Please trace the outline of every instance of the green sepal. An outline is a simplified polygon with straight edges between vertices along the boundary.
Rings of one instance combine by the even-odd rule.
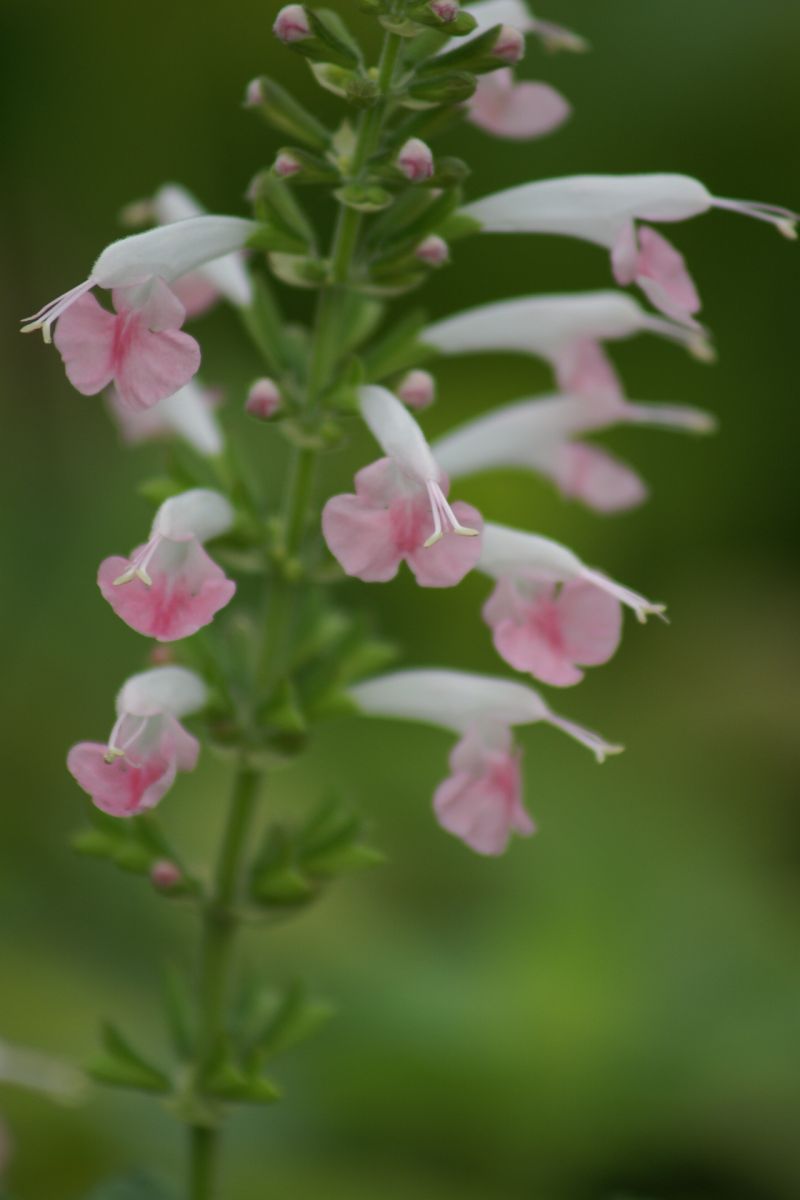
[[[450,214],[437,228],[437,232],[446,242],[451,243],[472,236],[480,232],[482,228],[481,223],[468,215],[457,211]]]
[[[295,860],[291,835],[283,826],[274,824],[267,830],[258,856],[252,871],[249,891],[253,900],[266,906],[289,907],[308,904],[315,897],[315,888]]]
[[[391,205],[393,201],[391,193],[376,185],[349,184],[336,190],[333,194],[339,203],[358,212],[369,213],[379,212]]]
[[[223,1053],[205,1074],[202,1080],[202,1089],[205,1094],[218,1099],[243,1103],[262,1104],[275,1103],[280,1097],[280,1093],[276,1086],[259,1075],[245,1073],[229,1054]]]
[[[387,273],[384,278],[371,277],[355,285],[366,296],[378,298],[391,298],[407,294],[425,283],[428,275],[426,270],[407,270],[391,274]]]
[[[358,72],[327,62],[309,63],[312,72],[319,86],[335,95],[347,100],[351,90],[358,92],[358,81],[364,77]]]
[[[259,721],[265,723],[281,732],[296,733],[305,733],[309,725],[304,715],[293,683],[289,679],[280,686],[278,691],[268,704],[259,711],[258,716]]]
[[[272,127],[302,142],[313,150],[324,151],[330,143],[331,134],[317,118],[303,106],[282,86],[265,76],[261,76],[258,80],[260,99],[257,110]]]
[[[435,73],[414,80],[409,87],[404,103],[406,107],[423,108],[460,103],[469,99],[476,92],[477,80],[474,75],[464,71],[454,71],[447,73]]]
[[[267,365],[272,372],[279,373],[286,364],[285,347],[285,330],[283,320],[271,290],[263,274],[252,274],[253,297],[250,305],[241,311],[244,323],[253,341],[260,351]]]
[[[290,286],[308,289],[323,287],[331,281],[331,266],[330,261],[301,255],[275,252],[268,255],[268,261],[273,274],[282,282]]]
[[[422,109],[410,114],[402,121],[395,125],[383,143],[384,151],[399,147],[412,137],[418,137],[424,141],[428,142],[446,132],[456,125],[464,122],[468,112],[463,105],[453,105]]]
[[[136,486],[137,493],[150,503],[157,507],[170,498],[185,490],[185,486],[170,476],[157,476],[144,480]]]
[[[345,98],[357,109],[369,109],[376,104],[380,96],[380,92],[376,80],[371,77],[351,72],[345,82]]]
[[[306,987],[299,981],[293,981],[281,994],[271,988],[257,987],[247,999],[246,1007],[237,1026],[243,1033],[243,1058],[249,1070],[259,1069],[267,1062],[315,1035],[334,1016],[334,1009],[326,1002],[308,997]]]
[[[294,185],[308,184],[331,183],[338,182],[341,177],[337,169],[325,158],[298,147],[292,146],[281,147],[277,155],[288,155],[299,164],[300,170],[288,177]]]
[[[385,315],[385,306],[376,301],[360,296],[354,292],[348,292],[343,300],[341,343],[342,353],[347,354],[359,349],[374,333]]]
[[[455,48],[422,65],[417,72],[417,78],[430,77],[443,71],[455,70],[480,74],[490,72],[507,67],[507,63],[492,54],[493,49],[502,30],[502,25],[497,24],[479,36],[471,39],[468,43]]]
[[[372,382],[379,382],[392,375],[402,372],[432,356],[433,351],[425,347],[418,337],[427,324],[427,316],[422,310],[414,310],[393,324],[387,333],[364,352],[364,361],[367,377]]]
[[[357,66],[362,58],[360,48],[356,40],[350,32],[340,14],[328,8],[305,9],[314,38],[326,48],[320,57],[322,61],[348,66]],[[302,54],[303,43],[308,41],[304,39],[295,44]]]
[[[187,1060],[191,1057],[195,1044],[195,1018],[191,992],[184,973],[168,964],[162,971],[162,993],[167,1027],[173,1047],[179,1058]]]
[[[104,1053],[89,1064],[86,1072],[97,1081],[111,1086],[164,1094],[173,1090],[170,1079],[145,1059],[127,1040],[113,1024],[106,1022],[102,1028],[102,1043]]]
[[[271,248],[262,243],[277,231],[300,242],[306,248],[314,247],[316,239],[313,228],[291,190],[270,168],[260,171],[253,180],[248,191],[258,217],[267,223],[268,228],[260,237],[257,232],[248,244],[256,248]]]

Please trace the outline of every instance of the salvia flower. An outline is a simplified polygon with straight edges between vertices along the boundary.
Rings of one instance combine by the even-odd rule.
[[[512,71],[505,69],[481,76],[468,107],[469,121],[494,136],[515,140],[531,140],[552,132],[564,123],[571,113],[571,107],[561,94],[547,84],[527,81],[515,82]]]
[[[221,453],[224,443],[223,434],[215,414],[219,398],[217,393],[202,387],[195,378],[176,392],[146,409],[133,409],[121,401],[116,389],[109,389],[108,406],[124,440],[130,444],[179,437],[203,457],[215,457]]]
[[[178,771],[193,771],[199,755],[199,743],[180,723],[179,719],[203,707],[208,699],[205,684],[196,674],[182,667],[164,666],[133,676],[121,689],[116,702],[117,719],[106,744],[85,742],[76,745],[70,750],[67,761],[69,771],[98,808],[113,816],[130,817],[155,807],[174,782]]]
[[[415,183],[430,179],[434,172],[434,161],[433,154],[429,146],[419,138],[413,137],[405,142],[398,153],[396,161],[396,165],[408,181]]]
[[[539,38],[545,48],[551,51],[564,50],[575,52],[582,52],[588,49],[588,44],[583,38],[562,26],[535,17],[524,0],[478,0],[477,3],[469,5],[467,11],[477,20],[477,27],[473,36],[479,36],[496,25],[509,25],[526,34],[530,33]]]
[[[254,222],[232,217],[202,216],[174,222],[114,242],[101,253],[87,279],[28,318],[22,332],[41,330],[46,341],[51,340],[51,327],[57,322],[55,343],[65,363],[68,378],[83,395],[95,395],[114,382],[123,403],[135,408],[145,408],[174,393],[194,376],[200,363],[200,350],[195,340],[181,331],[186,309],[169,285],[210,262],[241,248],[257,227]],[[94,287],[112,290],[114,313],[104,309],[90,293]]]
[[[513,746],[511,728],[546,721],[588,747],[599,761],[622,750],[594,733],[554,713],[532,687],[511,681],[457,671],[423,669],[403,671],[371,679],[349,689],[349,696],[364,715],[411,720],[437,725],[460,735],[450,759],[451,775],[438,787],[433,801],[439,823],[478,853],[497,856],[505,850],[512,832],[530,836],[536,827],[522,805],[519,753]]]
[[[432,233],[422,240],[415,249],[414,254],[417,259],[433,267],[440,267],[449,261],[449,247],[446,241],[438,235]]]
[[[234,522],[234,512],[228,500],[218,492],[206,489],[193,489],[164,501],[156,514],[148,542],[134,551],[130,558],[113,556],[103,560],[98,573],[98,584],[102,594],[125,623],[142,634],[166,642],[188,637],[210,622],[219,610],[229,603],[235,592],[235,585],[206,553],[203,543],[228,531]]]
[[[661,234],[641,222],[679,222],[720,207],[772,223],[785,237],[796,238],[797,214],[776,206],[716,198],[698,180],[679,174],[649,174],[622,176],[576,176],[524,184],[490,195],[466,207],[465,213],[480,222],[485,232],[526,232],[574,236],[605,247],[610,251],[614,276],[619,284],[637,283],[654,306],[672,318],[690,323],[700,307],[700,298],[682,257]]]
[[[569,686],[583,679],[582,667],[605,663],[615,653],[621,637],[621,605],[631,608],[641,623],[651,614],[663,616],[665,606],[654,603],[583,564],[572,551],[550,539],[488,522],[485,526],[479,570],[496,581],[496,587],[483,610],[483,617],[492,630],[496,650],[509,665],[553,686]]]
[[[423,341],[443,354],[508,351],[536,355],[552,365],[560,389],[566,393],[597,390],[598,379],[607,387],[609,367],[602,350],[603,342],[626,339],[639,333],[650,332],[682,344],[697,357],[710,361],[713,352],[706,338],[700,331],[645,311],[632,297],[617,291],[597,291],[584,293],[527,296],[481,305],[446,318],[426,328]]]
[[[602,447],[577,440],[575,435],[621,424],[642,425],[705,434],[716,428],[712,415],[688,406],[633,403],[607,394],[588,398],[556,395],[519,400],[464,423],[438,440],[433,448],[438,462],[452,479],[496,468],[520,468],[551,480],[565,496],[579,500],[600,512],[620,511],[641,503],[647,496],[647,487],[636,473]]]
[[[448,587],[457,584],[475,565],[479,556],[482,519],[475,509],[461,501],[451,506],[447,499],[448,483],[433,456],[420,428],[405,406],[385,388],[372,386],[361,388],[360,405],[363,418],[387,456],[359,471],[355,478],[356,494],[334,496],[324,505],[322,520],[323,533],[329,548],[347,574],[369,582],[384,582],[394,578],[403,559],[407,562],[421,587]]]

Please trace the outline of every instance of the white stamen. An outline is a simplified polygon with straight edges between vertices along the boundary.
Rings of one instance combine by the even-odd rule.
[[[559,729],[585,746],[592,751],[598,763],[603,763],[608,756],[624,752],[624,746],[608,743],[598,734],[552,712],[548,712],[546,719],[548,723]]]
[[[91,278],[78,285],[49,303],[33,315],[24,319],[26,323],[21,328],[21,333],[27,333],[42,330],[44,341],[49,344],[51,340],[50,328],[53,323],[81,296],[90,290],[94,285],[95,281]]]
[[[786,238],[790,240],[797,240],[798,236],[796,226],[800,219],[800,215],[793,212],[783,207],[760,202],[735,200],[715,197],[714,202],[715,207],[738,213],[771,224]]]
[[[445,532],[449,531],[462,536],[477,536],[479,531],[461,524],[449,504],[440,486],[437,482],[430,480],[425,483],[429,498],[434,525],[434,532],[424,543],[424,548],[429,548],[441,539]]]
[[[118,758],[126,757],[127,751],[143,732],[149,718],[143,717],[130,736],[118,746],[117,739],[124,723],[130,714],[122,712],[117,719],[110,735],[106,753],[104,757],[106,763],[110,765]]]
[[[652,602],[641,595],[609,578],[601,572],[583,567],[580,572],[581,577],[617,599],[623,604],[633,610],[638,621],[642,624],[646,623],[647,617],[652,615],[658,617],[666,623],[669,623],[666,615],[666,605]]]
[[[147,587],[152,586],[152,579],[147,571],[147,567],[163,539],[161,533],[156,533],[143,549],[132,559],[128,568],[118,577],[113,582],[113,586],[118,586],[126,584],[137,578]]]

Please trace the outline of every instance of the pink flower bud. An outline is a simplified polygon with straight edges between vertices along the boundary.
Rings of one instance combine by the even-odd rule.
[[[286,151],[278,153],[274,165],[275,174],[280,178],[290,178],[302,170],[302,165],[296,158]]]
[[[285,44],[289,44],[306,39],[312,34],[304,6],[297,4],[289,4],[280,9],[273,26],[273,34]]]
[[[410,408],[420,410],[427,408],[434,402],[436,395],[436,383],[434,378],[428,371],[420,369],[413,369],[406,374],[396,389],[397,396]]]
[[[152,884],[158,891],[170,891],[183,881],[183,874],[179,867],[174,862],[165,859],[156,861],[151,867],[150,878]]]
[[[510,65],[516,64],[525,56],[525,37],[517,28],[503,24],[492,49],[492,56]]]
[[[417,138],[409,138],[401,148],[396,161],[398,167],[410,182],[417,182],[431,178],[434,172],[434,161],[432,152],[427,144]]]
[[[455,0],[432,0],[429,6],[431,12],[443,23],[449,23],[456,19],[459,13],[460,9],[459,3]]]
[[[247,86],[245,94],[244,105],[245,108],[256,108],[260,106],[263,100],[263,96],[260,78],[254,78]]]
[[[282,398],[278,388],[272,379],[265,377],[254,382],[249,391],[245,405],[245,411],[257,419],[265,421],[271,419],[282,405]]]
[[[438,235],[432,234],[419,243],[414,252],[416,258],[429,265],[435,267],[441,266],[449,260],[449,248],[447,242]]]
[[[160,644],[153,647],[150,651],[148,657],[148,661],[154,666],[160,666],[172,664],[175,660],[175,656],[171,646],[164,644]]]

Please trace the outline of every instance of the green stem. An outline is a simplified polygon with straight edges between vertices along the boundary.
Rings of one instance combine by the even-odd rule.
[[[204,911],[201,980],[201,1016],[194,1081],[201,1090],[203,1072],[212,1061],[224,1032],[224,1018],[233,949],[239,922],[235,911],[247,845],[261,781],[261,772],[249,766],[244,755],[238,769],[211,894]],[[300,447],[294,451],[284,505],[286,571],[272,586],[256,683],[258,694],[277,683],[284,668],[294,607],[295,584],[292,579],[292,563],[300,551],[312,497],[317,450]],[[331,250],[334,284],[322,292],[316,314],[307,392],[307,409],[312,412],[318,408],[337,353],[342,294],[348,287],[361,224],[361,214],[344,206],[339,213]],[[379,101],[361,120],[353,162],[353,175],[358,178],[374,151],[380,136],[402,38],[388,33],[384,40],[378,71]],[[199,1120],[190,1126],[188,1200],[214,1200],[219,1150],[219,1128]]]

